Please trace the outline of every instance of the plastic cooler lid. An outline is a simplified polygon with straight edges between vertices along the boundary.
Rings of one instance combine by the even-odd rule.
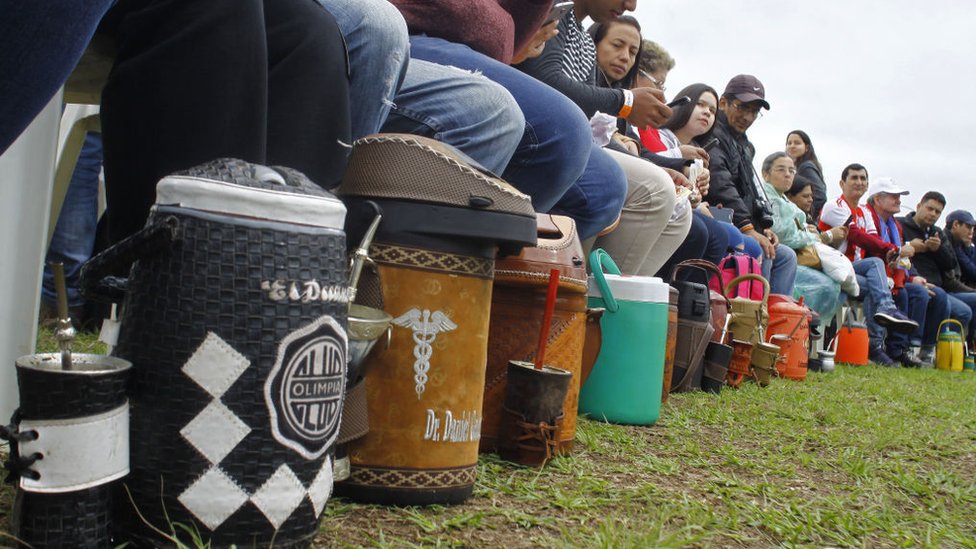
[[[670,286],[658,277],[652,277],[604,274],[606,281],[615,299],[619,300],[639,302],[662,303],[667,304],[669,300],[669,290]],[[588,278],[588,289],[587,296],[603,298],[600,289],[592,274]]]

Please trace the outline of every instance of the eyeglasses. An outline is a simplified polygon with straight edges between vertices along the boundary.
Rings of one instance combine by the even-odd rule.
[[[754,107],[749,107],[744,104],[737,101],[732,103],[732,107],[737,111],[744,114],[748,114],[754,116],[757,120],[763,117],[762,107],[758,105]]]
[[[643,70],[639,70],[639,73],[645,78],[651,81],[654,86],[661,91],[664,92],[666,91],[666,87],[663,82],[658,81],[655,77]]]

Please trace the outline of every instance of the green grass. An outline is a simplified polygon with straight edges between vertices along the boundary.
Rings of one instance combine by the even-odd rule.
[[[805,382],[776,380],[765,390],[748,383],[739,391],[727,389],[717,396],[700,393],[673,395],[652,427],[619,426],[581,419],[574,454],[555,459],[542,471],[510,465],[493,455],[482,455],[473,497],[463,505],[399,508],[360,504],[333,498],[326,511],[315,547],[608,547],[976,547],[976,375],[934,371],[839,366],[832,374],[811,374]],[[9,513],[10,488],[2,494],[0,512]]]
[[[727,389],[718,397],[699,393],[672,396],[655,427],[618,426],[585,420],[580,422],[576,454],[555,459],[543,472],[512,466],[493,456],[482,456],[475,495],[464,505],[447,508],[391,508],[347,503],[327,510],[318,544],[323,547],[688,547],[976,547],[976,376],[943,372],[841,366],[833,374],[811,374],[805,383],[777,380],[765,390],[749,383],[738,391]]]

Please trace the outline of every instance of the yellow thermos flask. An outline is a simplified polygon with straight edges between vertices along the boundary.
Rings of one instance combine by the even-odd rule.
[[[946,319],[939,323],[935,357],[935,362],[936,368],[947,371],[960,372],[963,370],[964,360],[963,337],[963,329],[962,325],[958,320],[952,319]],[[958,326],[959,332],[952,331],[946,323],[953,323]]]

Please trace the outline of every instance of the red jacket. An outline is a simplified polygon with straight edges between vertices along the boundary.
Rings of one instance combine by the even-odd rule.
[[[404,16],[411,34],[424,34],[467,45],[473,49],[506,64],[510,63],[515,52],[522,48],[540,27],[552,5],[552,0],[390,0]]]
[[[897,290],[904,287],[905,283],[909,280],[909,272],[905,269],[886,263],[886,273],[894,282],[894,289],[893,293],[897,294]],[[872,217],[874,222],[874,226],[879,228],[880,234],[881,221],[880,216],[869,202],[865,207]],[[895,219],[894,221],[899,235],[899,239],[904,243],[903,229],[901,223]],[[885,254],[877,256],[884,260],[887,258],[887,250]],[[889,244],[897,249],[897,246],[892,243],[887,243]]]
[[[873,223],[867,223],[865,219],[865,207],[857,206],[853,208],[842,195],[833,202],[828,201],[821,212],[821,216],[818,225],[821,232],[845,223],[841,218],[848,217],[846,224],[848,228],[847,243],[845,254],[852,261],[867,257],[876,257],[885,258],[888,251],[897,247],[882,240],[876,232],[877,225]]]

